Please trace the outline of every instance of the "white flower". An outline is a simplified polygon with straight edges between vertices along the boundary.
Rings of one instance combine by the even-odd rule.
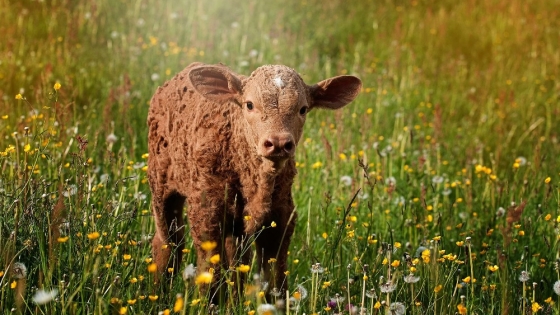
[[[340,182],[342,183],[346,186],[350,186],[352,183],[352,178],[350,176],[346,175],[345,175],[340,178]]]
[[[153,73],[151,76],[151,80],[154,81],[158,81],[160,77],[158,73]]]
[[[437,175],[432,178],[432,183],[436,185],[442,183],[444,180],[445,179],[441,176]]]
[[[388,185],[392,186],[396,186],[397,181],[396,181],[395,177],[391,176],[385,179],[385,184]]]
[[[42,289],[37,290],[37,291],[32,298],[33,302],[38,305],[43,305],[48,303],[53,300],[58,294],[58,290],[54,289],[50,291],[46,291]]]
[[[558,295],[560,295],[560,280],[558,280],[554,283],[553,288],[554,292]]]
[[[525,157],[521,156],[520,156],[515,160],[520,164],[518,165],[523,166],[527,164],[527,159]]]
[[[186,281],[189,279],[194,277],[196,272],[196,269],[193,264],[189,264],[184,270],[182,276],[184,281]]]
[[[276,314],[276,309],[274,305],[270,304],[260,304],[257,309],[257,313],[260,315],[271,315]]]
[[[503,207],[499,207],[496,212],[496,216],[498,217],[502,217],[505,213],[506,212],[504,208]]]
[[[118,139],[118,137],[113,133],[109,134],[106,138],[106,142],[110,144],[115,143]]]
[[[317,263],[313,265],[312,264],[311,271],[312,273],[316,273],[320,274],[324,272],[324,268],[319,264],[321,263]]]

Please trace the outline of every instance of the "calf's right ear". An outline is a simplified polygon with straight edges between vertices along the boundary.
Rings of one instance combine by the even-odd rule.
[[[238,102],[238,96],[240,96],[242,92],[242,84],[239,78],[225,67],[209,65],[203,65],[192,69],[189,73],[189,79],[195,90],[206,98],[210,100],[222,103],[228,101],[234,101]]]

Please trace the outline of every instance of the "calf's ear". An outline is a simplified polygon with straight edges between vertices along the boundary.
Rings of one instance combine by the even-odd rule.
[[[345,75],[331,78],[322,81],[310,87],[310,93],[312,101],[311,108],[318,108],[337,109],[345,106],[354,100],[361,90],[362,86],[361,80],[354,76]]]
[[[208,99],[219,102],[232,101],[237,101],[238,96],[240,96],[242,92],[242,84],[240,79],[233,73],[223,66],[203,65],[191,69],[188,75],[192,85],[196,91]]]

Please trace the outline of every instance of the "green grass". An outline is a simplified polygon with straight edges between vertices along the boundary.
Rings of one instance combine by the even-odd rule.
[[[370,315],[389,312],[389,304],[400,301],[408,314],[489,314],[560,313],[560,301],[552,286],[559,279],[560,157],[560,13],[557,0],[531,1],[325,1],[140,1],[0,0],[0,209],[0,312],[43,314],[151,314],[173,310],[179,293],[185,298],[185,314],[207,314],[208,302],[192,278],[184,282],[180,274],[196,258],[191,250],[166,293],[148,271],[153,230],[145,168],[147,147],[146,120],[149,99],[157,87],[191,62],[224,63],[236,71],[247,74],[261,64],[282,63],[297,69],[308,83],[339,74],[355,74],[364,81],[364,91],[353,104],[338,112],[311,112],[297,155],[299,173],[293,190],[300,219],[291,245],[289,271],[290,313],[349,313],[347,305],[363,306]],[[253,314],[263,302],[257,281],[219,313]],[[58,290],[57,298],[41,306],[31,300],[38,289]],[[380,290],[389,277],[397,284],[389,295]],[[403,281],[412,269],[419,279],[415,284]],[[345,299],[328,310],[327,302],[339,296]],[[316,262],[326,269],[321,273],[311,273]],[[529,281],[520,282],[522,271],[529,273]],[[114,143],[106,139],[113,134],[118,138]],[[235,281],[235,272],[224,275]]]

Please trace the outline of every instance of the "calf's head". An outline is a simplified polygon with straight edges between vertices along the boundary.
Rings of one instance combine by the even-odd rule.
[[[283,166],[285,161],[294,155],[298,143],[301,137],[307,114],[315,108],[338,109],[350,103],[358,94],[361,88],[361,81],[353,76],[339,76],[327,79],[313,85],[306,85],[296,71],[288,67],[279,65],[270,65],[259,67],[248,77],[238,76],[223,66],[204,65],[193,68],[189,74],[189,79],[196,90],[205,97],[217,103],[233,102],[242,108],[245,126],[244,131],[248,143],[254,147],[256,154],[273,162],[276,168]]]

